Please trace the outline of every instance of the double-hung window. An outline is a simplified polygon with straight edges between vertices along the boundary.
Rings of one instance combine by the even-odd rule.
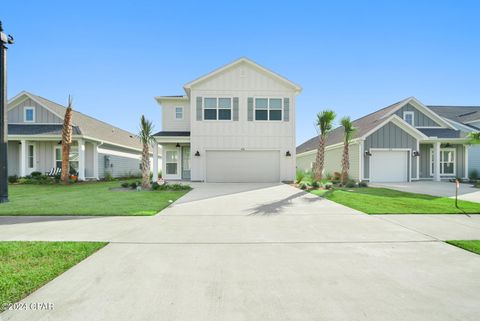
[[[79,157],[78,146],[76,145],[71,145],[70,148],[69,161],[70,171],[73,171],[78,172],[79,166]],[[55,149],[55,167],[57,168],[61,168],[62,166],[62,147],[58,145]]]
[[[232,120],[232,98],[204,98],[204,120]]]
[[[273,121],[282,121],[282,99],[278,98],[255,98],[255,120],[260,121],[270,120]]]
[[[440,148],[440,175],[456,175],[456,152],[455,148]],[[431,149],[430,158],[431,159],[430,174],[433,175],[434,173],[434,149]]]
[[[166,174],[169,175],[177,175],[178,173],[178,151],[176,150],[168,150],[170,151],[166,151]]]
[[[175,119],[178,120],[183,120],[183,107],[175,107]]]

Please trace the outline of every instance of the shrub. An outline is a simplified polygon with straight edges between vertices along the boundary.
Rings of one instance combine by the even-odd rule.
[[[104,180],[107,181],[113,181],[114,179],[112,174],[108,171],[107,170],[104,174]]]
[[[348,180],[346,184],[345,183],[345,187],[350,188],[352,188],[357,187],[357,183],[353,180]]]
[[[137,182],[132,182],[132,184],[131,182],[129,186],[131,187],[129,188],[136,189],[138,185],[137,186]]]
[[[30,174],[30,175],[32,178],[36,178],[42,176],[42,173],[38,171],[35,171]]]
[[[359,187],[368,187],[368,183],[364,181],[360,182],[358,184]]]
[[[334,172],[332,178],[332,180],[336,181],[340,181],[341,179],[341,173],[337,172]]]
[[[154,190],[167,191],[176,191],[185,190],[189,190],[192,188],[188,185],[180,184],[170,184],[164,183],[166,184],[161,185],[156,182],[155,181],[152,185],[152,189]]]
[[[311,185],[313,188],[319,188],[320,186],[319,182],[317,181],[313,181]]]
[[[331,183],[326,183],[322,186],[326,189],[329,190],[332,188],[333,184]]]
[[[131,185],[127,182],[123,182],[122,184],[121,182],[121,187],[126,188],[127,188]]]
[[[307,184],[304,183],[300,183],[299,186],[299,188],[303,190],[307,189]]]
[[[328,180],[332,180],[333,178],[332,174],[330,173],[326,173],[324,176],[324,178]]]
[[[18,176],[16,175],[12,175],[14,176],[9,176],[8,178],[8,182],[11,183],[16,183],[18,180]]]
[[[305,178],[305,173],[306,175],[305,171],[301,170],[297,170],[296,173],[296,182],[299,183]]]
[[[470,176],[469,174],[470,179],[474,180],[478,180],[479,176],[479,174],[478,170],[474,169],[470,171]]]

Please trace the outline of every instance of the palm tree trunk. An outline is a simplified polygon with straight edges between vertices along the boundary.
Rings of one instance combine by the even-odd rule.
[[[342,160],[342,173],[341,178],[342,184],[346,184],[348,180],[349,166],[349,143],[346,139],[344,142],[344,146]]]
[[[326,136],[324,135],[320,135],[319,139],[319,143],[317,151],[315,166],[315,174],[314,176],[316,181],[320,181],[322,178],[322,174],[324,167],[324,160],[325,150]]]
[[[64,118],[64,122],[62,132],[62,162],[61,181],[68,184],[69,174],[69,162],[70,146],[72,142],[72,109],[70,106],[71,102],[70,100],[69,106],[66,110]]]
[[[149,148],[148,144],[143,144],[142,155],[142,188],[145,189],[150,189],[150,167],[149,152]]]

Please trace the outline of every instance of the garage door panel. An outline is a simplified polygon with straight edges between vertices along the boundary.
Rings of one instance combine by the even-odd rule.
[[[370,182],[403,182],[408,181],[408,151],[392,151],[373,151],[370,160]]]
[[[280,155],[279,151],[206,151],[206,182],[276,182],[280,181]]]

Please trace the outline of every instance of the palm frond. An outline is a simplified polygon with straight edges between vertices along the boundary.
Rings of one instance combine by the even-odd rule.
[[[469,142],[468,143],[473,145],[480,144],[480,132],[471,132],[466,136],[469,138]]]
[[[335,112],[331,110],[324,110],[317,114],[317,120],[316,124],[320,131],[320,134],[323,135],[329,133],[333,128],[333,122],[336,116]]]
[[[140,124],[139,139],[142,144],[150,144],[154,142],[153,132],[154,128],[154,127],[151,121],[147,120],[143,114],[141,118]]]
[[[356,130],[356,129],[353,124],[353,123],[350,118],[351,117],[346,116],[342,118],[340,122],[344,129],[344,135],[345,139],[347,142],[351,140]]]

